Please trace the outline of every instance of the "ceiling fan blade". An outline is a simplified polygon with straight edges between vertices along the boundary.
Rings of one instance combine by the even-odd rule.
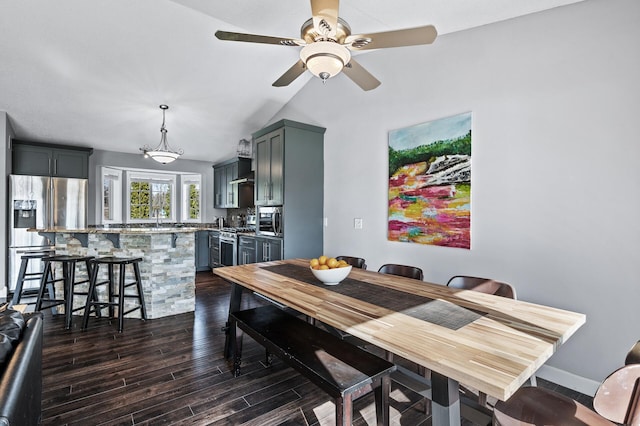
[[[311,0],[311,5],[314,27],[319,34],[335,37],[338,23],[338,18],[339,0]]]
[[[306,66],[302,60],[299,60],[290,68],[277,80],[271,86],[278,87],[283,87],[288,85],[301,75],[306,70]]]
[[[378,80],[357,62],[356,62],[352,57],[350,61],[342,70],[345,74],[348,77],[360,87],[364,90],[367,91],[374,89],[382,83]]]
[[[349,48],[353,50],[362,50],[397,47],[430,44],[437,38],[437,31],[433,25],[427,26],[384,32],[365,34],[351,35],[346,38],[344,44]]]
[[[232,41],[236,41],[258,43],[282,45],[287,46],[303,46],[307,43],[302,39],[286,38],[268,36],[251,34],[231,32],[218,30],[215,34],[216,37],[221,40]]]

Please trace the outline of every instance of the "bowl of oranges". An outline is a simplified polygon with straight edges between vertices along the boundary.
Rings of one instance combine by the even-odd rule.
[[[347,277],[351,271],[352,267],[343,260],[338,261],[334,258],[330,258],[324,255],[310,260],[310,267],[311,271],[315,277],[326,285],[337,285]]]

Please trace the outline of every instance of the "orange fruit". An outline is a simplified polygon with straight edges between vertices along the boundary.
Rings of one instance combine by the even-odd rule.
[[[318,266],[319,264],[319,260],[316,258],[310,260],[310,265],[311,267]]]
[[[319,266],[318,269],[323,270],[331,269],[325,264],[323,264]]]
[[[328,259],[327,256],[323,255],[318,258],[318,260],[320,265],[325,265]]]
[[[342,260],[338,261],[339,265],[338,267],[343,267],[348,266],[348,264],[345,260]]]
[[[339,263],[335,258],[329,258],[326,263],[329,267],[330,268],[337,268]]]

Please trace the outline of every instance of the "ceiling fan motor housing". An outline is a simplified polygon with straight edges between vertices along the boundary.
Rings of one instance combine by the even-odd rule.
[[[318,41],[303,47],[299,56],[311,73],[323,80],[333,77],[341,72],[344,66],[350,62],[351,58],[351,54],[347,48],[333,41]]]

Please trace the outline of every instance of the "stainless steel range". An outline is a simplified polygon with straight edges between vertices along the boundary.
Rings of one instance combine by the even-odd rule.
[[[222,266],[233,266],[237,265],[238,249],[238,234],[255,232],[255,227],[236,227],[234,228],[222,228],[219,237],[219,255],[220,259],[219,264]]]

